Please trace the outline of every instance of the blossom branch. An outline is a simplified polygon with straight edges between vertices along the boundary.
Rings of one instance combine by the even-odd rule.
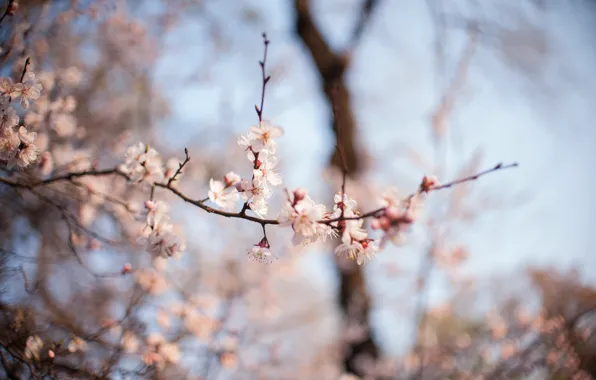
[[[191,198],[172,186],[167,183],[155,183],[155,186],[170,191],[179,198],[184,201],[202,209],[206,212],[229,218],[236,218],[245,220],[263,225],[277,225],[281,223],[276,219],[269,219],[251,216],[245,213],[248,208],[246,205],[238,212],[228,212],[211,207],[205,204],[208,198],[197,200]],[[99,176],[116,175],[124,178],[130,181],[130,176],[116,168],[111,169],[82,171],[80,172],[74,172],[40,181],[29,184],[11,180],[6,178],[0,178],[0,182],[13,187],[30,189],[62,181],[71,181],[76,178],[91,176]],[[417,191],[411,194],[406,198],[406,202],[422,192],[431,192],[449,188],[467,182],[475,181],[481,177],[496,171],[518,167],[518,163],[514,163],[505,165],[500,163],[491,168],[470,176],[462,178],[434,187],[424,188],[422,183]],[[359,220],[377,216],[386,208],[382,207],[368,212],[353,216],[348,216],[319,220],[318,223],[329,225],[336,222],[352,220]]]

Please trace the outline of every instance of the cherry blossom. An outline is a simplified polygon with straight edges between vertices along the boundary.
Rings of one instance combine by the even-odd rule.
[[[288,197],[283,207],[279,218],[281,223],[291,225],[294,232],[293,244],[296,245],[302,244],[305,240],[309,241],[318,236],[320,232],[318,221],[322,220],[327,210],[324,205],[315,203],[311,198],[302,191],[292,193],[288,193]]]
[[[140,142],[130,147],[129,147],[126,153],[125,163],[119,167],[122,171],[130,176],[131,181],[136,182],[141,182],[151,184],[158,182],[164,179],[164,173],[161,159],[156,150],[148,145],[147,145]]]
[[[25,108],[29,108],[30,101],[35,100],[39,98],[41,93],[42,87],[41,83],[33,72],[27,72],[24,77],[22,82],[14,85],[9,95],[14,98],[21,97],[21,105]]]
[[[271,255],[270,247],[268,242],[266,238],[263,238],[259,243],[254,245],[248,253],[250,258],[256,261],[266,261]]]
[[[254,151],[260,151],[265,149],[274,154],[277,148],[277,142],[273,139],[283,136],[284,132],[283,128],[273,125],[266,121],[262,121],[259,126],[255,126],[251,127],[248,136],[247,136],[251,143],[251,146]]]
[[[255,169],[253,171],[254,180],[257,186],[265,187],[266,185],[277,186],[282,183],[282,179],[280,175],[275,172],[279,160],[267,150],[261,150],[258,154],[258,159],[256,156],[251,150],[248,154],[250,161],[256,161]]]
[[[208,193],[209,200],[225,210],[231,210],[235,205],[239,199],[239,195],[236,189],[227,187],[224,182],[212,179],[210,179],[209,186],[210,184],[210,189]]]
[[[33,143],[37,137],[37,133],[33,132],[28,132],[25,127],[21,126],[18,131],[17,135],[19,142],[19,144],[13,155],[9,160],[7,165],[9,169],[14,167],[23,168],[27,167],[35,161],[39,155],[39,151]]]
[[[43,342],[41,338],[39,336],[35,335],[35,336],[29,336],[26,342],[25,355],[28,359],[32,359],[39,360],[39,355],[40,351],[43,346]]]

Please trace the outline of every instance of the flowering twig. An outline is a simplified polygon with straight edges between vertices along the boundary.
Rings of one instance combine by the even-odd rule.
[[[166,182],[167,183],[155,183],[155,186],[169,191],[184,201],[192,204],[210,213],[229,218],[236,218],[245,220],[263,225],[277,225],[281,223],[276,219],[268,219],[251,216],[245,213],[246,209],[243,207],[244,212],[228,212],[211,207],[205,204],[208,198],[197,200],[190,198]],[[34,189],[36,187],[47,185],[57,182],[64,181],[70,181],[73,179],[88,176],[96,176],[117,175],[130,181],[130,177],[125,173],[116,168],[113,169],[99,170],[93,170],[77,172],[73,172],[60,176],[47,179],[29,184],[11,180],[6,178],[0,178],[0,182],[13,187],[20,188]],[[500,163],[491,168],[470,176],[462,178],[434,187],[428,188],[423,192],[430,192],[449,188],[459,184],[476,180],[481,177],[496,171],[517,167],[519,163],[515,163],[504,165]],[[319,220],[318,223],[329,225],[332,223],[347,220],[357,220],[364,219],[376,216],[386,208],[382,207],[359,215],[347,217],[347,216],[330,219]],[[417,191],[411,194],[406,198],[406,202],[424,191],[422,184]]]

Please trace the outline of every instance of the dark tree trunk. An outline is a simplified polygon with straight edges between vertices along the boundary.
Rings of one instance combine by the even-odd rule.
[[[322,88],[329,106],[333,111],[333,118],[330,122],[336,141],[336,148],[331,159],[330,165],[346,172],[348,177],[356,178],[362,169],[361,151],[356,139],[357,134],[350,93],[345,83],[345,73],[348,66],[348,59],[343,55],[333,52],[314,23],[308,0],[293,0],[296,13],[296,32],[306,47],[312,58],[322,84]],[[373,339],[369,324],[369,312],[371,304],[364,277],[361,267],[354,265],[337,264],[337,267],[341,283],[338,303],[344,315],[366,327],[367,333],[363,340],[349,344],[343,358],[343,364],[346,371],[355,374],[360,374],[354,359],[360,356],[367,356],[375,359],[379,356],[378,348]],[[368,0],[363,2],[363,14],[355,29],[354,41],[358,39],[362,32],[365,22],[369,17],[376,2]],[[339,146],[343,151],[343,159],[337,147]]]

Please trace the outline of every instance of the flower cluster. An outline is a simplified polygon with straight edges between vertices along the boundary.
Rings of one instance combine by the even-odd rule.
[[[287,192],[286,200],[280,214],[279,218],[281,225],[291,225],[294,232],[294,236],[292,241],[294,245],[305,245],[320,239],[324,240],[329,236],[333,236],[335,232],[332,227],[326,224],[319,223],[323,218],[327,216],[326,207],[313,201],[303,189],[298,189],[292,192]]]
[[[166,364],[176,364],[180,358],[180,352],[177,345],[166,341],[162,335],[158,333],[152,333],[146,338],[147,348],[143,355],[143,361],[148,365],[154,365],[162,369]]]
[[[359,265],[369,262],[388,241],[398,245],[404,231],[414,223],[417,209],[424,194],[441,185],[435,177],[424,177],[417,192],[402,202],[394,191],[383,194],[382,208],[366,215],[357,212],[357,202],[341,192],[334,196],[334,207],[328,212],[325,205],[317,203],[302,189],[286,192],[286,198],[277,221],[267,222],[291,227],[294,233],[292,241],[295,246],[303,246],[318,241],[339,237],[342,241],[335,250],[336,254],[356,261]],[[234,172],[228,172],[222,180],[210,179],[208,197],[204,201],[209,200],[226,212],[231,211],[241,197],[244,201],[244,206],[236,216],[244,217],[244,212],[249,209],[261,218],[268,213],[268,200],[272,194],[272,187],[281,185],[282,179],[277,170],[278,159],[275,155],[277,148],[275,138],[283,135],[283,129],[262,121],[259,126],[253,126],[248,134],[240,137],[237,144],[244,147],[253,166],[252,177],[249,181]],[[147,211],[145,228],[139,240],[153,256],[165,258],[177,255],[185,249],[184,245],[172,231],[173,227],[169,222],[167,205],[160,201],[146,201],[145,206]],[[125,163],[120,168],[133,182],[154,184],[169,177],[171,182],[178,173],[176,162],[169,162],[165,169],[158,153],[148,145],[138,143],[127,150]],[[270,245],[266,235],[247,252],[255,261],[268,261],[271,255]],[[384,232],[382,238],[378,241],[369,237],[368,230],[363,226],[366,217],[372,218],[371,229]],[[178,163],[180,169],[185,165]]]
[[[327,212],[326,207],[313,201],[302,188],[287,193],[287,198],[280,214],[280,222],[285,225],[291,225],[294,232],[293,243],[297,245],[305,245],[320,240],[325,241],[328,237],[333,238],[341,235],[341,244],[337,246],[335,253],[354,260],[360,265],[371,260],[379,250],[379,246],[374,240],[369,238],[367,230],[362,228],[364,221],[356,210],[356,202],[345,194],[339,193],[334,196],[334,206],[332,212]]]
[[[145,183],[151,185],[156,182],[161,182],[164,178],[164,171],[163,162],[160,156],[155,149],[148,145],[140,142],[130,147],[129,147],[126,153],[125,163],[120,166],[120,170],[127,174],[132,182]]]
[[[138,239],[139,243],[145,246],[148,253],[156,257],[162,257],[166,258],[174,256],[178,256],[186,249],[185,244],[177,235],[173,233],[173,226],[170,222],[168,214],[169,208],[164,202],[145,201],[145,209],[147,210],[146,223],[142,236]]]
[[[261,121],[259,126],[253,126],[247,135],[241,136],[237,143],[247,151],[247,157],[253,165],[253,171],[251,180],[243,179],[236,173],[230,172],[224,176],[223,181],[212,179],[210,181],[209,200],[225,210],[231,210],[241,197],[245,203],[245,209],[248,208],[261,218],[268,213],[268,206],[267,201],[272,195],[271,186],[279,186],[282,182],[281,176],[276,172],[278,159],[275,155],[277,145],[274,139],[283,135],[283,129]]]
[[[0,94],[12,100],[20,97],[20,102],[23,108],[27,109],[30,105],[30,102],[39,98],[43,87],[33,72],[27,72],[23,77],[22,81],[15,84],[10,78],[6,77],[0,79]]]
[[[416,220],[420,208],[422,204],[422,198],[424,194],[441,185],[437,178],[433,176],[424,176],[417,192],[404,200],[399,199],[396,192],[392,190],[385,192],[382,197],[383,210],[376,214],[371,223],[371,228],[375,230],[379,230],[383,232],[383,236],[380,245],[382,247],[389,241],[396,245],[401,243],[405,232],[409,230]]]
[[[22,169],[27,167],[36,161],[40,153],[38,147],[34,144],[37,137],[37,133],[28,131],[26,127],[19,125],[19,117],[16,111],[11,105],[13,100],[20,97],[23,108],[29,108],[30,102],[39,98],[42,87],[34,73],[30,72],[25,74],[22,82],[15,85],[9,77],[0,78],[0,160],[6,161],[7,169],[17,168]]]
[[[341,236],[341,244],[337,246],[335,251],[337,255],[342,255],[356,261],[360,265],[368,262],[373,259],[376,254],[380,249],[378,243],[369,237],[366,229],[362,228],[364,221],[356,210],[357,203],[345,194],[339,193],[334,196],[334,218],[347,218],[337,222],[337,227]]]

